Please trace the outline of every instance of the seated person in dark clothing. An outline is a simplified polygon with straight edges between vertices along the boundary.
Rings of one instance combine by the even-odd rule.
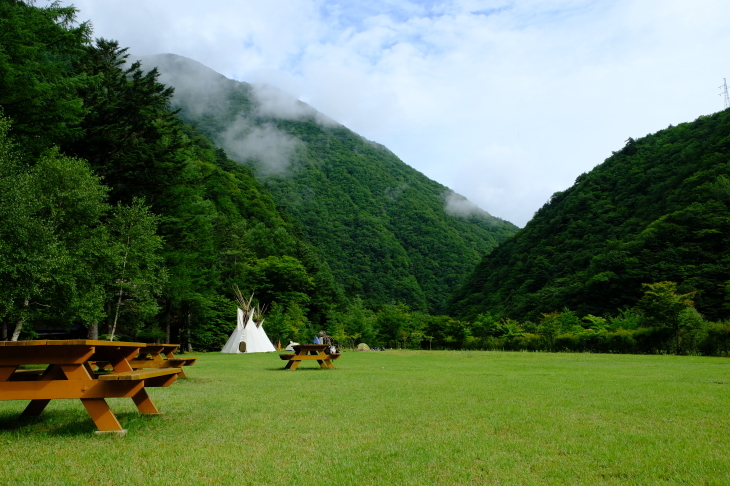
[[[321,344],[327,345],[326,351],[331,354],[335,354],[338,352],[334,343],[331,337],[327,335],[324,331],[320,331],[315,339],[319,338]]]

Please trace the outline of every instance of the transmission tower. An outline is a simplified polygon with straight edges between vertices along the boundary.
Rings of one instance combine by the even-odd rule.
[[[728,95],[728,89],[726,81],[726,78],[723,78],[723,85],[719,87],[722,90],[720,94],[723,97],[724,109],[726,109],[730,107],[730,98]]]

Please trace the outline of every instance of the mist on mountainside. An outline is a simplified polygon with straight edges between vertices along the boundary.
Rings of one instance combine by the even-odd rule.
[[[232,159],[252,167],[258,177],[265,181],[278,203],[298,220],[305,234],[324,254],[338,282],[352,295],[361,295],[369,306],[401,301],[416,309],[443,312],[448,295],[481,258],[518,229],[514,225],[495,217],[404,163],[382,145],[367,140],[275,87],[251,84],[229,80],[197,62],[170,54],[141,58],[145,69],[157,67],[164,82],[176,88],[173,103],[182,117],[223,148]]]

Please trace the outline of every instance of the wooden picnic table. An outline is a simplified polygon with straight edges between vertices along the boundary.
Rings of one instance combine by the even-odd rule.
[[[196,362],[197,358],[193,357],[177,357],[173,354],[179,348],[179,344],[146,344],[144,347],[140,348],[137,356],[129,361],[133,369],[177,368],[185,366],[191,366]],[[99,370],[104,369],[112,369],[110,363],[104,362],[93,363]],[[178,378],[188,378],[182,369],[178,374]]]
[[[31,400],[20,416],[38,416],[52,399],[80,399],[98,429],[97,433],[112,432],[125,432],[106,402],[105,398],[131,397],[140,413],[148,415],[160,414],[144,387],[167,387],[175,381],[181,370],[177,368],[134,369],[129,362],[147,345],[143,343],[87,340],[39,340],[35,341],[0,341],[0,400]],[[95,374],[89,362],[107,362],[112,369],[109,373]],[[20,365],[48,365],[44,370],[19,370]]]
[[[296,354],[286,354],[280,355],[280,359],[288,361],[284,369],[296,370],[302,360],[317,360],[321,368],[326,369],[334,369],[334,366],[331,361],[339,358],[341,354],[329,354],[325,353],[325,349],[330,347],[329,345],[319,344],[301,344],[292,346]]]

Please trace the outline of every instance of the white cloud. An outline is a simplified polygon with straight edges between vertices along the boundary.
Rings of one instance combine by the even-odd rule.
[[[266,124],[262,126],[250,126],[247,120],[240,118],[223,133],[218,141],[231,158],[243,164],[251,159],[257,162],[258,173],[265,175],[286,173],[290,167],[297,149],[301,145],[300,141],[281,131],[272,125]]]
[[[522,226],[553,192],[571,186],[576,176],[598,164],[629,137],[637,137],[723,108],[717,87],[729,73],[725,51],[730,39],[724,20],[730,17],[730,3],[723,0],[503,0],[469,0],[433,1],[380,0],[344,2],[321,0],[275,0],[264,2],[165,0],[79,0],[80,18],[91,18],[98,36],[117,39],[137,54],[172,52],[193,58],[231,78],[276,86],[366,137],[387,146],[407,163],[463,195],[491,213]]]
[[[266,84],[255,84],[251,86],[255,100],[258,102],[257,111],[257,115],[264,117],[275,117],[290,120],[298,120],[311,119],[323,126],[336,126],[336,122],[322,113],[315,110],[307,104],[300,101],[276,87]]]
[[[489,216],[489,214],[467,199],[465,197],[450,190],[446,190],[442,195],[445,203],[444,209],[447,214],[460,217],[479,216]]]

